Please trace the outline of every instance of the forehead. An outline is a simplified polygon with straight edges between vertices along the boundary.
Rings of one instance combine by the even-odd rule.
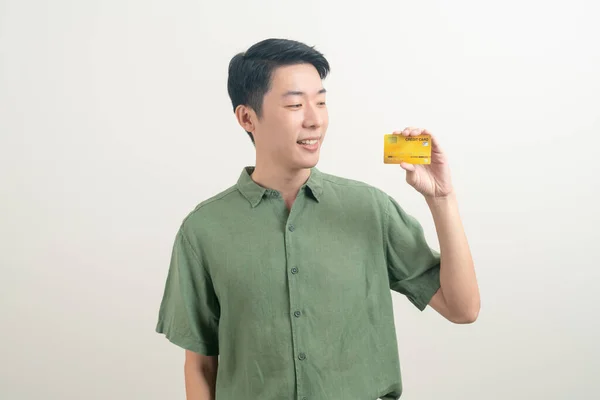
[[[279,67],[273,72],[271,84],[271,91],[276,94],[290,90],[304,91],[309,93],[312,92],[317,93],[322,87],[322,81],[316,68],[310,64],[300,64],[296,65],[283,66]]]

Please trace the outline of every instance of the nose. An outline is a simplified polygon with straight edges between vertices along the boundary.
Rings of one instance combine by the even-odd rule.
[[[319,128],[323,125],[325,117],[323,113],[327,112],[323,109],[319,108],[316,105],[312,104],[306,106],[305,110],[304,121],[304,127],[314,129]]]

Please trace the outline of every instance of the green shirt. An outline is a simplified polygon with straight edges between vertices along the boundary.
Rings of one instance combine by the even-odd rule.
[[[427,246],[421,226],[384,192],[367,184],[327,174],[313,168],[289,212],[279,192],[259,186],[250,177],[254,167],[245,167],[236,185],[201,203],[184,219],[176,236],[156,329],[176,345],[204,355],[219,355],[215,400],[259,399],[264,400],[399,399],[402,389],[391,290],[404,294],[419,310],[423,310],[439,286],[439,253]]]

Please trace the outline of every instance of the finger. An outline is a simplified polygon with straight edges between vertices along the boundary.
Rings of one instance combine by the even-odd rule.
[[[411,135],[410,134],[411,128],[408,127],[406,128],[402,131],[402,135],[407,136]]]
[[[415,171],[415,165],[404,162],[401,162],[400,165],[400,167],[409,172],[411,172]]]
[[[432,151],[440,152],[442,149],[439,141],[436,136],[431,135],[431,145]]]
[[[411,136],[417,136],[421,134],[423,130],[424,129],[418,128],[415,128],[411,129]]]

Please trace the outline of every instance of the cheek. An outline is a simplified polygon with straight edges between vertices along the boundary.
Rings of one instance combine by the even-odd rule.
[[[276,130],[288,127],[294,124],[296,120],[301,119],[301,112],[291,112],[283,110],[283,111],[276,112],[272,113],[269,117],[269,122],[270,128]]]
[[[329,117],[328,111],[327,107],[325,107],[320,110],[320,117],[324,124],[328,123]]]
[[[297,128],[302,126],[304,119],[304,113],[300,111],[295,111],[297,112],[289,112],[287,116],[286,114],[282,122],[282,125],[287,127],[290,128]]]
[[[272,132],[277,136],[276,140],[281,143],[286,143],[295,142],[298,133],[302,131],[303,121],[303,117],[301,112],[290,112],[278,116],[274,121]]]

